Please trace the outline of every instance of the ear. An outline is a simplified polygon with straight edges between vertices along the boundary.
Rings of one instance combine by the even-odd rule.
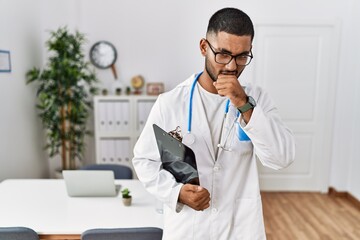
[[[204,38],[203,37],[200,41],[200,45],[199,45],[202,56],[206,56],[207,48],[207,44]]]

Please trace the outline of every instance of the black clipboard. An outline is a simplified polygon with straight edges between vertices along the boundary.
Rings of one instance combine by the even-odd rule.
[[[162,163],[163,168],[171,173],[175,178],[177,182],[194,184],[199,186],[199,177],[197,169],[196,158],[194,152],[188,147],[173,137],[161,128],[155,124],[153,124],[153,127]]]

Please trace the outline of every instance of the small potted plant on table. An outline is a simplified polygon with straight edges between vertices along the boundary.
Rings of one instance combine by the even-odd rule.
[[[131,197],[130,192],[128,188],[126,188],[121,191],[123,200],[123,204],[126,206],[130,206],[132,201],[132,195]]]

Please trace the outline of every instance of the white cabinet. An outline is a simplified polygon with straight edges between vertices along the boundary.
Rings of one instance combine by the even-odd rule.
[[[133,168],[131,160],[133,156],[133,148],[144,126],[151,109],[158,96],[134,95],[130,96],[98,96],[94,97],[94,109],[96,152],[96,162],[99,164],[107,163],[114,164],[121,164]]]

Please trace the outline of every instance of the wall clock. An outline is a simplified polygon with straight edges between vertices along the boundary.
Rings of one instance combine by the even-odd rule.
[[[117,58],[117,53],[116,49],[112,43],[105,41],[100,41],[98,42],[97,42],[91,47],[90,52],[90,60],[93,65],[101,69],[104,69],[111,68],[112,71],[115,78],[116,79],[117,79],[117,75],[115,67],[115,63]]]

